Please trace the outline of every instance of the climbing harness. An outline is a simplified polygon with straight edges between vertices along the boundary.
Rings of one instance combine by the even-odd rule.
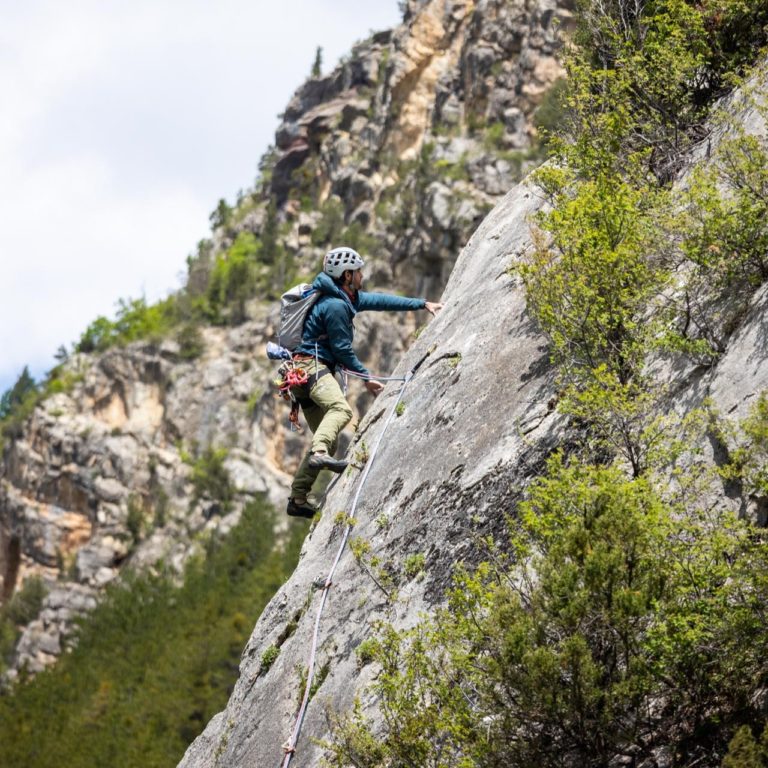
[[[296,429],[300,434],[304,431],[299,422],[299,406],[311,406],[312,402],[308,395],[315,383],[326,375],[331,375],[331,371],[317,360],[317,368],[312,374],[308,374],[306,370],[297,366],[295,360],[291,359],[284,361],[278,370],[279,378],[274,379],[274,383],[278,388],[278,395],[292,404],[289,416],[292,431]],[[303,392],[298,392],[295,390],[303,390]]]
[[[333,576],[346,546],[352,528],[352,524],[347,524],[330,571],[321,586],[319,578],[315,582],[316,586],[323,590],[316,617],[312,643],[307,667],[308,669],[303,697],[294,727],[290,738],[283,746],[284,755],[280,764],[280,768],[288,768],[292,758],[296,752],[296,747],[301,731],[313,683],[320,624],[328,592],[333,583]],[[378,380],[394,380],[402,382],[398,395],[378,436],[359,479],[358,485],[347,518],[354,518],[358,502],[382,440],[397,411],[407,386],[417,371],[430,354],[430,350],[412,367],[405,377],[366,377],[356,374],[362,378],[370,378]]]

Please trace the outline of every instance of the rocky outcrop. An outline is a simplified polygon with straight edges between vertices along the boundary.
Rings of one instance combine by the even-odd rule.
[[[366,39],[331,75],[307,81],[290,100],[276,134],[276,147],[262,162],[263,178],[218,228],[190,269],[190,291],[242,232],[266,240],[269,227],[297,274],[312,273],[326,248],[344,238],[366,252],[371,286],[437,299],[445,285],[458,252],[480,220],[530,165],[535,164],[535,115],[547,89],[559,76],[557,27],[568,30],[571,1],[531,0],[411,0],[404,8],[404,24]],[[263,360],[263,342],[273,334],[273,308],[255,300],[248,309],[249,321],[233,329],[205,328],[203,355],[187,362],[176,343],[135,344],[98,355],[76,355],[65,365],[66,390],[46,398],[5,453],[0,471],[0,596],[9,601],[31,576],[42,576],[49,590],[40,616],[24,629],[15,663],[36,671],[54,660],[70,634],[72,615],[87,607],[126,565],[148,568],[160,560],[180,568],[205,532],[229,529],[246,500],[262,493],[280,505],[305,441],[282,428],[285,414],[270,393],[271,367]],[[389,371],[417,328],[413,315],[385,322],[363,316],[357,322],[359,352],[376,370]],[[224,465],[235,490],[231,512],[199,492],[192,480],[193,465],[209,448],[227,451]],[[350,396],[362,415],[371,400],[354,383]]]
[[[570,3],[487,0],[432,0],[408,5],[403,25],[391,32],[377,34],[354,48],[347,62],[325,79],[306,83],[289,102],[276,138],[276,149],[266,194],[280,201],[294,257],[300,264],[316,265],[325,248],[301,238],[308,219],[297,212],[308,200],[316,210],[335,204],[341,208],[345,225],[359,225],[370,238],[375,274],[382,279],[396,280],[407,293],[437,295],[444,285],[457,254],[488,209],[539,159],[532,151],[536,137],[535,115],[547,90],[564,73],[556,57],[562,33],[570,28]]]
[[[401,376],[418,360],[430,353],[407,389],[402,413],[391,421],[360,496],[351,537],[362,541],[394,582],[387,595],[347,548],[340,559],[319,624],[316,686],[291,765],[305,768],[321,765],[323,739],[329,738],[329,714],[350,711],[356,698],[375,720],[376,706],[369,689],[376,665],[362,665],[354,652],[381,619],[405,629],[441,602],[455,566],[479,559],[478,541],[503,536],[504,521],[531,480],[541,472],[545,458],[566,436],[564,419],[555,409],[557,394],[545,339],[527,315],[523,290],[511,275],[508,267],[532,246],[529,221],[544,201],[525,183],[512,190],[479,227],[459,257],[443,295],[446,307],[419,337],[396,370]],[[207,768],[282,764],[283,747],[293,731],[320,602],[320,590],[338,550],[345,521],[362,475],[356,470],[342,477],[327,499],[322,516],[307,539],[297,569],[262,614],[243,654],[239,679],[226,710],[215,717],[181,761],[182,768]],[[685,359],[655,364],[655,374],[670,384],[666,409],[686,412],[708,401],[734,421],[743,418],[759,393],[768,389],[768,314],[768,285],[755,292],[717,363],[705,368]],[[376,444],[400,386],[391,383],[360,425],[349,453]],[[723,488],[713,502],[765,522],[760,503]],[[749,107],[739,116],[748,131],[764,134],[764,121]],[[414,574],[405,563],[416,554],[423,558],[424,570]],[[272,646],[280,651],[271,666],[262,664],[262,654]],[[716,446],[703,446],[713,464],[718,462]]]
[[[507,272],[512,258],[529,244],[528,218],[542,203],[531,189],[521,186],[512,191],[477,230],[460,257],[443,296],[445,308],[412,346],[395,373],[404,374],[424,353],[431,352],[405,393],[403,414],[391,422],[360,499],[353,536],[366,541],[397,582],[397,599],[388,600],[347,550],[339,565],[322,619],[317,665],[327,673],[309,708],[294,766],[318,766],[322,750],[315,741],[327,735],[326,709],[345,711],[359,695],[366,701],[365,686],[371,679],[371,667],[359,668],[354,649],[367,637],[378,618],[406,626],[441,598],[455,563],[476,559],[475,543],[479,537],[500,535],[517,495],[558,440],[560,419],[553,410],[553,385],[546,344],[525,314],[525,298]],[[180,764],[185,768],[279,764],[282,745],[291,733],[301,691],[295,670],[306,666],[318,600],[313,581],[326,578],[343,530],[336,513],[349,508],[360,472],[345,475],[328,497],[323,516],[306,541],[298,569],[265,610],[245,650],[239,681],[226,710],[214,719]],[[351,449],[375,442],[399,386],[391,383],[361,424]],[[424,574],[406,578],[402,564],[411,555],[424,555]],[[261,670],[261,653],[272,644],[280,646],[280,655],[266,673]],[[282,641],[291,622],[298,622],[295,631]]]
[[[24,432],[7,450],[0,496],[0,573],[3,591],[8,597],[31,576],[41,576],[50,587],[39,619],[26,626],[18,647],[17,666],[25,664],[32,673],[54,660],[71,629],[71,616],[93,605],[100,589],[117,577],[125,564],[147,568],[161,560],[180,569],[204,532],[230,528],[248,499],[264,494],[275,503],[283,500],[297,451],[277,446],[270,433],[273,402],[264,386],[270,372],[262,358],[267,328],[264,321],[229,330],[212,329],[204,333],[205,351],[197,361],[181,362],[176,344],[130,346],[95,357],[80,354],[67,363],[72,389],[47,398],[35,411]],[[226,448],[225,464],[236,499],[231,511],[221,509],[216,501],[198,493],[191,481],[192,468],[203,447]],[[268,412],[262,420],[255,418],[261,411]]]

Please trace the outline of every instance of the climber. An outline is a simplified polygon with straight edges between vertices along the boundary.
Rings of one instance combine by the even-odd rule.
[[[347,247],[337,247],[324,256],[323,269],[311,286],[321,294],[305,319],[301,343],[293,353],[294,367],[307,373],[308,381],[304,386],[293,388],[313,436],[311,447],[299,467],[293,482],[287,508],[287,515],[312,518],[317,510],[308,502],[308,495],[320,470],[327,469],[339,473],[347,467],[347,460],[333,458],[340,432],[352,418],[352,411],[334,375],[340,367],[364,378],[366,389],[375,397],[383,388],[382,383],[373,379],[352,348],[354,315],[362,310],[401,311],[425,309],[433,315],[444,305],[424,300],[362,291],[364,262],[356,251]]]

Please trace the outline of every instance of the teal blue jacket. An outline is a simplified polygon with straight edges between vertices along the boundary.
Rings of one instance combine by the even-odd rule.
[[[326,273],[320,273],[313,282],[313,289],[320,292],[321,296],[309,312],[304,324],[302,343],[294,353],[317,356],[334,371],[339,365],[364,375],[369,373],[357,357],[352,346],[354,331],[353,321],[356,314],[363,311],[403,311],[424,309],[426,303],[425,299],[399,297],[392,295],[359,291],[353,301]]]

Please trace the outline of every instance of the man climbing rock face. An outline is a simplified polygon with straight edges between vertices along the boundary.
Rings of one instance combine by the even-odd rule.
[[[427,309],[433,316],[443,305],[416,298],[408,298],[362,291],[364,262],[356,251],[347,247],[339,247],[328,252],[324,257],[323,270],[314,281],[311,287],[321,295],[307,315],[303,328],[302,341],[293,354],[294,367],[303,370],[308,377],[306,385],[295,388],[294,392],[313,435],[311,447],[300,465],[293,482],[287,509],[287,515],[312,518],[317,510],[308,501],[308,495],[321,468],[340,473],[347,467],[347,460],[334,458],[339,434],[354,414],[333,374],[341,367],[364,377],[372,376],[353,351],[353,321],[356,314],[363,311],[403,311]],[[365,387],[375,397],[383,388],[383,384],[370,378],[365,378]]]

